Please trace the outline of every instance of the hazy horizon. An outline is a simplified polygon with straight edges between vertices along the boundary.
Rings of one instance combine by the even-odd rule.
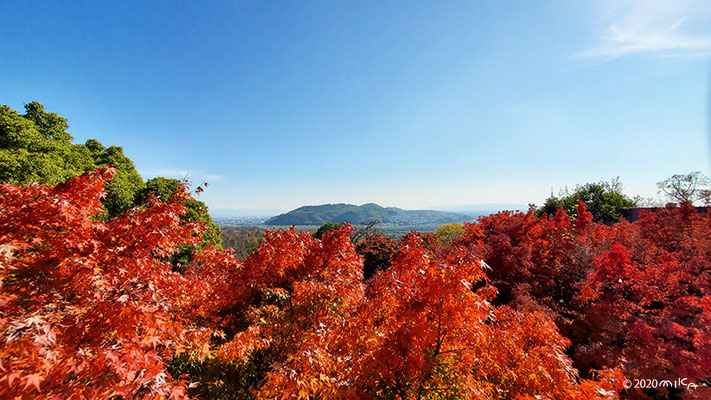
[[[411,210],[423,210],[444,211],[456,213],[459,212],[480,212],[491,211],[514,210],[523,210],[527,208],[527,205],[521,204],[504,204],[488,203],[486,204],[460,205],[436,206],[425,207],[421,209],[408,209]],[[279,215],[294,210],[276,209],[250,208],[217,208],[215,209],[210,209],[210,214],[214,217],[220,218],[231,217],[262,217]],[[324,205],[322,204],[305,204],[298,207],[311,206]],[[392,206],[381,204],[377,205],[387,208]],[[351,204],[350,203],[342,203],[323,203],[326,204]],[[369,203],[354,204],[360,206]]]

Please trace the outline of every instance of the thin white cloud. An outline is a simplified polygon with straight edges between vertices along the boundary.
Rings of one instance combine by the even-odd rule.
[[[181,179],[185,178],[192,181],[196,181],[196,180],[213,182],[222,180],[224,177],[218,174],[205,173],[201,171],[194,171],[179,169],[158,169],[152,170],[140,171],[141,175],[150,176],[161,176],[171,178]]]
[[[704,27],[711,26],[711,3],[707,2],[676,0],[618,0],[602,10],[600,19],[601,33],[597,35],[598,43],[591,48],[574,55],[574,57],[593,59],[602,62],[633,54],[651,53],[663,57],[689,57],[711,55],[711,34]]]
[[[193,172],[185,170],[171,169],[160,169],[156,171],[156,175],[163,176],[173,178],[178,178],[194,176],[195,175]]]
[[[223,176],[222,176],[218,174],[205,174],[204,177],[209,181],[219,181],[223,179]]]

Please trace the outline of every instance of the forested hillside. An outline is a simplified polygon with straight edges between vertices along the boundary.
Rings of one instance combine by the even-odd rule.
[[[329,204],[313,206],[304,206],[269,219],[264,224],[275,226],[306,225],[321,225],[327,223],[337,223],[348,222],[352,224],[360,224],[375,221],[382,224],[389,224],[405,226],[432,225],[470,221],[472,217],[462,214],[428,210],[405,210],[394,207],[383,207],[373,203],[369,203],[359,206],[348,204]]]

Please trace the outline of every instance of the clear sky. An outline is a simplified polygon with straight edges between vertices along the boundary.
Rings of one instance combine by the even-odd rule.
[[[711,51],[711,1],[608,0],[562,1],[506,1],[370,1],[219,1],[51,2],[5,1],[0,7],[0,103],[22,110],[23,103],[35,100],[68,119],[76,142],[95,137],[105,145],[121,145],[144,178],[190,174],[195,184],[207,179],[210,185],[200,198],[213,208],[294,208],[305,204],[370,202],[406,208],[485,203],[541,203],[553,190],[620,176],[628,195],[656,196],[656,182],[674,174],[700,170],[709,176],[709,86]]]

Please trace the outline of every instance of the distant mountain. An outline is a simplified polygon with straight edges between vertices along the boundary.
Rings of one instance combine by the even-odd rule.
[[[464,205],[446,206],[430,207],[429,209],[441,211],[461,213],[463,214],[480,216],[508,210],[513,211],[522,211],[524,212],[528,210],[528,205],[518,204],[487,203],[489,204]]]
[[[464,214],[429,210],[405,210],[394,207],[382,207],[371,202],[360,206],[340,203],[342,204],[328,204],[312,206],[305,206],[271,218],[265,221],[265,225],[322,225],[327,222],[341,223],[345,221],[354,224],[366,223],[377,220],[379,223],[404,226],[427,225],[437,225],[470,221],[473,217]]]

